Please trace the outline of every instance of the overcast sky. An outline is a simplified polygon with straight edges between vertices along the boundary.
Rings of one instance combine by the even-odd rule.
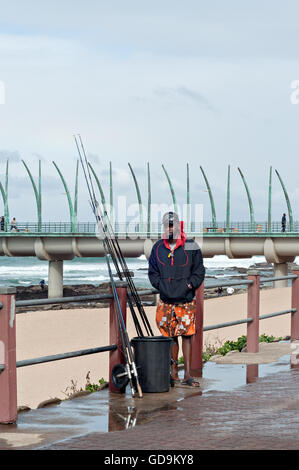
[[[236,0],[137,1],[69,0],[0,0],[0,79],[5,89],[5,103],[0,105],[0,177],[3,185],[6,159],[10,158],[9,201],[10,214],[20,220],[36,220],[35,198],[30,181],[21,160],[26,161],[36,178],[38,174],[38,160],[42,160],[43,220],[69,220],[69,211],[63,187],[52,161],[56,162],[64,174],[70,189],[74,193],[76,152],[72,134],[80,133],[109,200],[108,162],[112,162],[114,177],[114,198],[127,195],[129,203],[137,199],[128,165],[129,161],[138,175],[143,202],[147,203],[146,164],[150,161],[153,202],[171,203],[171,194],[161,165],[164,164],[173,182],[178,202],[182,205],[186,200],[186,162],[190,164],[191,202],[204,204],[204,219],[208,221],[211,217],[208,195],[200,169],[200,164],[207,174],[215,200],[217,220],[225,220],[227,166],[231,164],[231,218],[235,220],[249,220],[249,210],[245,189],[237,169],[239,165],[246,178],[253,200],[256,220],[267,220],[269,167],[273,166],[273,219],[280,220],[282,212],[287,212],[283,191],[274,170],[278,170],[288,190],[295,220],[299,220],[299,105],[291,102],[292,82],[299,79],[299,5],[297,1],[259,0],[242,1]],[[93,220],[81,171],[79,191],[79,220]]]

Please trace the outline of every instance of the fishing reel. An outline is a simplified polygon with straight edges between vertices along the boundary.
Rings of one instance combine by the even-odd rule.
[[[118,364],[113,367],[111,374],[112,381],[115,387],[119,389],[124,389],[127,385],[129,381],[129,379],[127,369],[125,365],[123,364]]]

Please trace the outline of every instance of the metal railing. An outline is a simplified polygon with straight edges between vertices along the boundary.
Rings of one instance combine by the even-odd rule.
[[[16,368],[45,363],[65,359],[70,358],[99,353],[102,352],[113,351],[117,349],[117,345],[110,345],[106,346],[86,349],[75,351],[64,353],[36,358],[18,361],[16,363]]]
[[[15,288],[4,288],[0,294],[3,300],[0,304],[0,309],[4,309],[3,315],[0,319],[0,346],[4,347],[3,351],[0,347],[0,423],[15,423],[17,419],[16,380],[17,382],[16,371],[18,368],[78,357],[105,352],[110,352],[109,363],[109,370],[111,371],[114,365],[122,363],[124,359],[121,342],[120,334],[116,322],[112,320],[115,318],[115,313],[114,296],[110,293],[104,293],[96,295],[79,296],[45,299],[34,299],[23,301],[14,301]],[[115,339],[110,345],[84,349],[68,352],[16,361],[15,326],[15,314],[25,312],[16,312],[15,308],[19,307],[44,305],[62,303],[91,301],[92,300],[98,301],[105,300],[110,300],[110,340]],[[126,314],[127,296],[132,294],[127,293],[126,283],[117,281],[119,300],[122,305],[124,320],[126,319]],[[157,292],[153,289],[139,290],[139,295],[149,295]],[[109,389],[113,391],[118,391],[113,384],[109,379]],[[5,353],[9,350],[10,354]]]
[[[234,234],[241,233],[282,233],[282,227],[280,222],[273,221],[269,227],[267,221],[256,221],[253,226],[250,222],[234,221],[230,222],[228,230],[224,221],[217,221],[216,224],[210,221],[204,222],[191,222],[189,234],[206,233],[230,233]],[[73,225],[69,222],[43,222],[39,231],[38,223],[21,221],[17,223],[17,230],[10,231],[10,227],[5,231],[0,229],[0,234],[12,234],[43,233],[64,233],[95,234],[97,231],[96,222],[79,222]],[[142,232],[140,223],[130,222],[124,223],[115,223],[113,226],[116,234],[155,234],[160,235],[163,230],[162,223],[151,223],[149,228],[144,223]],[[286,226],[285,234],[292,233],[299,233],[299,221],[293,221],[293,229],[291,232],[288,222]]]
[[[80,296],[62,298],[42,299],[19,301],[14,302],[14,294],[8,288],[6,293],[1,295],[0,326],[0,341],[4,346],[4,350],[10,350],[10,355],[2,354],[6,364],[0,364],[0,422],[15,422],[17,418],[16,401],[16,368],[103,352],[110,351],[109,368],[110,372],[113,365],[122,362],[121,344],[115,320],[114,300],[111,293],[105,293],[96,295]],[[260,278],[260,274],[256,271],[248,270],[248,279],[232,280],[234,281],[225,280],[213,282],[205,286],[203,282],[196,292],[196,333],[193,337],[192,342],[193,351],[191,365],[191,369],[199,371],[199,375],[202,375],[203,357],[203,332],[245,323],[247,324],[247,352],[258,352],[259,337],[258,332],[259,321],[265,319],[291,313],[291,340],[299,340],[299,270],[294,268],[294,273],[287,276]],[[14,360],[11,352],[16,350],[15,337],[12,333],[12,328],[15,328],[14,315],[16,307],[32,306],[70,302],[78,302],[94,300],[106,300],[110,300],[110,342],[112,337],[117,339],[109,345],[97,347],[19,361]],[[209,289],[220,287],[236,286],[237,285],[246,285],[248,289],[247,294],[247,317],[236,320],[213,325],[204,326],[204,288]],[[261,283],[273,282],[287,279],[292,280],[292,300],[290,309],[259,315],[259,295]],[[127,288],[125,282],[118,285],[120,301],[125,315],[127,302]],[[140,297],[160,293],[155,289],[139,290]],[[114,391],[120,391],[113,388],[111,379],[109,381],[109,388]],[[10,403],[15,395],[13,405]],[[9,334],[4,330],[9,328]],[[7,407],[3,406],[7,401]]]
[[[75,302],[81,302],[105,300],[113,300],[113,294],[103,293],[96,295],[79,296],[45,299],[34,299],[22,301],[16,301],[16,307],[34,306]],[[73,357],[107,351],[111,351],[117,349],[116,344],[102,347],[64,353],[57,355],[49,356],[21,361],[17,361],[17,367],[21,367],[46,362]],[[244,279],[243,280],[221,281],[213,282],[205,286],[208,289],[214,289],[218,287],[228,287],[241,285],[245,285],[249,286],[254,284],[254,280]],[[205,326],[201,329],[204,331],[208,331],[240,324],[249,323],[253,322],[253,318],[247,318],[213,325]],[[297,279],[298,275],[289,275],[287,276],[273,277],[260,279],[260,283],[274,282],[280,280],[292,280]],[[296,308],[292,308],[290,309],[258,316],[259,320],[296,312]],[[147,289],[145,290],[140,290],[139,295],[145,296],[143,295],[160,294],[156,289]],[[0,371],[4,367],[0,365]]]
[[[81,302],[108,300],[113,301],[115,297],[110,293],[103,293],[95,295],[77,296],[57,298],[38,299],[34,299],[22,301],[15,301],[15,307],[26,307],[55,304]],[[21,367],[64,359],[103,352],[112,351],[118,349],[116,344],[106,346],[81,350],[36,358],[16,362],[16,368]],[[150,295],[158,292],[154,289],[150,289],[148,290],[143,290],[139,291],[139,295]],[[25,312],[16,312],[16,314],[21,313]],[[132,294],[127,293],[128,296]],[[0,366],[0,372],[1,370],[1,364]]]
[[[230,286],[245,285],[249,286],[254,284],[253,280],[238,280],[234,281],[219,281],[209,284],[206,288],[226,287]],[[208,331],[221,328],[226,327],[232,326],[244,323],[250,323],[254,320],[251,318],[245,318],[247,319],[242,319],[224,323],[203,327],[203,331]],[[293,274],[289,274],[291,275],[284,276],[265,278],[259,278],[259,284],[263,284],[269,282],[273,282],[283,280],[293,280],[298,278],[298,276]],[[296,308],[292,308],[290,309],[281,311],[262,315],[257,318],[260,320],[265,319],[296,312]]]

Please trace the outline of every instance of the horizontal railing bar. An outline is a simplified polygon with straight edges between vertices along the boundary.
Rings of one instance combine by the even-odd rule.
[[[220,328],[232,326],[244,323],[249,323],[253,321],[253,319],[251,318],[245,318],[247,319],[238,320],[230,322],[224,323],[203,327],[203,331],[207,331]]]
[[[295,275],[288,275],[286,276],[275,277],[267,278],[260,278],[260,282],[264,282],[262,283],[276,281],[280,280],[295,279],[299,276]]]
[[[155,289],[146,289],[148,290],[143,290],[137,291],[139,296],[143,296],[155,294],[159,294],[159,291]],[[128,293],[129,296],[133,295],[130,293]]]
[[[81,356],[103,352],[110,351],[117,349],[117,345],[110,345],[107,346],[76,351],[54,355],[48,356],[19,361],[18,360],[15,367],[23,367],[43,363],[70,358]]]
[[[221,281],[209,284],[206,284],[206,282],[204,287],[207,289],[208,288],[221,287],[228,286],[232,286],[244,284],[250,285],[253,284],[253,280],[249,280],[245,279],[244,280],[226,281]]]
[[[78,296],[68,297],[54,298],[36,299],[26,300],[22,300],[16,301],[16,307],[27,306],[41,305],[57,303],[61,303],[76,302],[92,300],[98,300],[113,299],[113,295],[109,293],[105,293],[96,295]]]
[[[213,329],[217,329],[225,327],[233,326],[239,324],[252,322],[254,320],[251,318],[245,318],[247,319],[238,320],[230,322],[222,323],[214,325],[203,327],[203,331],[208,331]],[[259,316],[259,320],[286,314],[296,312],[296,311],[295,307],[291,309],[282,311],[263,315]]]
[[[16,307],[43,305],[58,303],[78,302],[92,300],[102,300],[109,299],[107,300],[113,299],[113,294],[109,293],[105,293],[101,294],[81,296],[66,297],[56,298],[34,299],[26,300],[22,300],[16,301]],[[155,289],[149,289],[145,290],[138,291],[138,294],[143,296],[148,295],[160,293]],[[131,296],[133,294],[129,293],[127,294]]]
[[[296,309],[294,308],[291,309],[282,311],[268,314],[263,315],[259,316],[259,320],[260,320],[273,317],[290,313],[292,313],[296,312]]]

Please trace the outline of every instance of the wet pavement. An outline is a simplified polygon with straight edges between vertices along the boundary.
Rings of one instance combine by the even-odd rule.
[[[0,425],[0,449],[35,449],[66,450],[71,449],[100,450],[122,450],[205,449],[209,450],[224,449],[299,449],[299,370],[295,360],[291,362],[291,354],[285,354],[276,361],[268,364],[223,364],[209,361],[204,367],[200,390],[187,388],[179,384],[165,393],[144,394],[143,398],[132,398],[129,391],[124,395],[109,393],[108,389],[39,409],[19,413],[17,425]],[[181,379],[183,371],[179,372]]]

